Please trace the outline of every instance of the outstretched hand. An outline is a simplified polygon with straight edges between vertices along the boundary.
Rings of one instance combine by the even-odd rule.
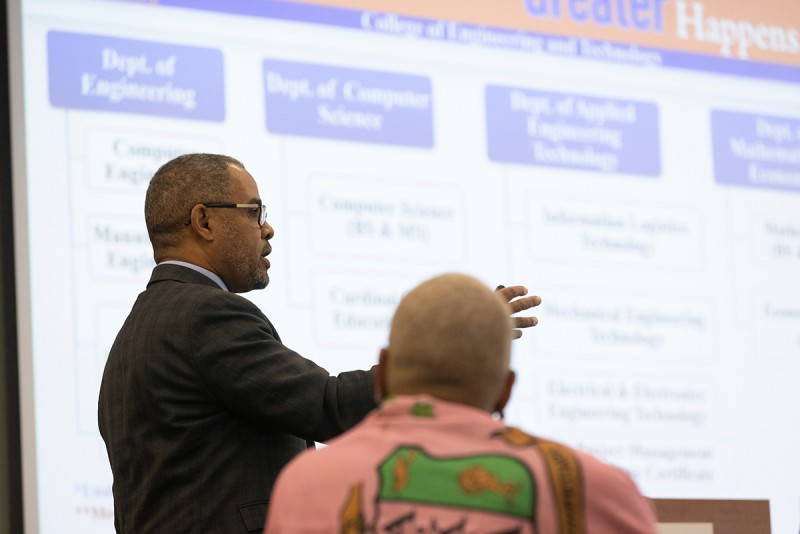
[[[496,292],[505,300],[509,303],[512,315],[532,308],[538,306],[541,302],[540,296],[526,296],[528,292],[527,288],[519,285],[506,287],[501,285],[497,287]],[[538,323],[538,319],[534,316],[528,316],[516,317],[512,317],[514,324],[513,338],[517,339],[521,337],[523,333],[522,329],[533,327]]]

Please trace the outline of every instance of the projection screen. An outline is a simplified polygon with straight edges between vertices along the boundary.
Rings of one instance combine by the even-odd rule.
[[[276,232],[269,288],[247,294],[272,319],[287,345],[334,372],[371,366],[385,341],[392,312],[403,293],[424,279],[448,270],[473,274],[490,285],[522,284],[543,298],[537,327],[514,343],[513,365],[519,377],[506,418],[510,424],[584,449],[627,469],[648,497],[770,500],[773,532],[796,532],[800,519],[800,394],[796,383],[800,372],[800,5],[795,1],[731,2],[724,0],[502,0],[486,1],[237,0],[81,1],[19,0],[9,3],[12,35],[15,195],[26,532],[113,532],[112,478],[96,422],[99,381],[110,344],[154,265],[142,213],[147,182],[161,163],[184,152],[226,153],[240,159],[256,178]]]

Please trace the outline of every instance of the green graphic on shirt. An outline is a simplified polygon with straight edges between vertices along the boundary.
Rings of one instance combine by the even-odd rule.
[[[412,416],[419,417],[424,417],[429,418],[434,416],[434,406],[430,403],[416,402],[411,408],[410,412]]]
[[[412,502],[487,511],[532,519],[534,514],[536,493],[535,481],[526,465],[513,457],[497,455],[481,455],[452,458],[433,458],[417,447],[399,447],[379,466],[380,478],[379,500]]]

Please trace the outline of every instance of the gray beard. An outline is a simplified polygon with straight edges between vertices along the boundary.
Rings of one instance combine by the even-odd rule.
[[[252,290],[265,288],[269,282],[269,276],[267,270],[259,258],[253,261],[250,251],[245,249],[240,239],[234,235],[230,235],[226,233],[224,237],[227,244],[222,252],[223,257],[226,263],[234,268],[240,279],[244,281],[247,288],[243,292]]]

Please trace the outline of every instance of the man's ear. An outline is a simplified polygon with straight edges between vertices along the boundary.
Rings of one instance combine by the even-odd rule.
[[[192,209],[190,215],[190,224],[193,230],[203,239],[209,241],[213,240],[213,233],[210,227],[209,220],[209,211],[203,204],[196,204]]]
[[[379,355],[379,361],[375,375],[375,391],[376,401],[380,403],[384,399],[389,395],[387,387],[387,369],[389,354],[389,348],[382,348]]]
[[[514,370],[509,370],[499,397],[494,408],[493,412],[502,414],[504,409],[509,401],[515,380],[516,376]]]

